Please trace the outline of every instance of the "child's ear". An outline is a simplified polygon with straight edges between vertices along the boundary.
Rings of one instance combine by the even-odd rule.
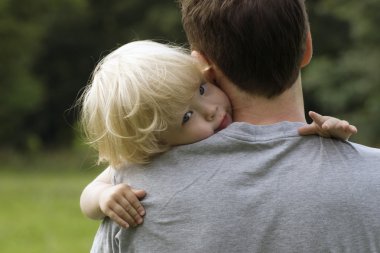
[[[301,64],[301,67],[305,67],[306,66],[310,63],[313,53],[312,39],[310,31],[309,31],[307,35],[306,42],[306,47]]]
[[[193,51],[192,50],[191,55],[198,60],[200,68],[200,70],[202,73],[206,81],[211,83],[215,85],[217,85],[216,81],[215,70],[211,61],[204,55],[198,51]]]

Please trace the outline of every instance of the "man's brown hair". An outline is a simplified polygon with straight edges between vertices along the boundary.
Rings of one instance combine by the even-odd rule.
[[[201,52],[218,66],[228,78],[243,90],[249,93],[264,96],[269,98],[280,94],[291,86],[297,78],[305,48],[305,43],[308,30],[308,23],[304,0],[180,0],[183,25],[192,49]]]

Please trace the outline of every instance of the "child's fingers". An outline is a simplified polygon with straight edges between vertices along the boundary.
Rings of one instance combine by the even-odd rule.
[[[357,132],[357,128],[355,126],[351,125],[346,121],[343,121],[342,123],[342,127],[344,131],[350,134],[356,134]]]
[[[132,204],[137,211],[141,216],[144,216],[145,214],[145,210],[143,206],[141,204],[139,200],[145,197],[146,196],[146,192],[143,190],[132,189],[132,191],[135,195],[137,199]]]
[[[123,192],[124,197],[121,203],[120,203],[127,212],[133,217],[134,217],[137,223],[140,224],[142,223],[142,219],[141,216],[145,215],[145,210],[141,204],[136,194],[140,197],[146,196],[145,195],[145,191],[141,190],[131,190],[129,186],[127,186],[127,190]]]
[[[351,125],[347,122],[348,123],[343,125],[344,129],[343,133],[340,134],[342,135],[341,139],[348,140],[351,136],[352,135],[357,133],[357,130],[355,126]]]
[[[105,192],[100,204],[102,211],[108,216],[114,220],[118,222],[118,224],[122,224],[122,220],[130,226],[135,226],[142,223],[144,218],[140,217],[146,213],[138,198],[143,198],[146,193],[142,190],[136,190],[136,194],[132,191],[129,185],[125,184],[120,184],[113,187],[107,192]]]
[[[129,225],[134,226],[141,224],[143,221],[143,219],[137,212],[128,200],[124,198],[123,198],[119,200],[118,201],[118,205],[117,209],[113,209],[117,214],[119,216],[127,222],[128,222]]]
[[[347,121],[328,116],[323,116],[315,112],[311,111],[310,110],[309,115],[313,121],[311,124],[302,127],[298,129],[300,135],[304,135],[317,134],[323,137],[331,137],[338,138],[343,140],[347,140],[351,135],[357,133],[357,130],[355,126],[349,124]]]
[[[344,120],[340,120],[333,118],[332,119],[328,121],[324,124],[323,128],[327,131],[334,137],[339,138],[343,140],[348,140],[352,134],[358,133],[357,132],[357,130],[355,126],[351,125],[346,121]]]
[[[298,133],[301,135],[313,135],[317,133],[316,127],[314,123],[310,124],[308,124],[303,126],[299,128],[298,129]]]
[[[112,210],[108,216],[120,225],[127,228],[131,226],[135,226],[137,225],[134,218],[125,210],[123,206],[119,205],[114,205],[116,206],[113,206]]]
[[[335,118],[330,118],[323,124],[322,128],[325,130],[332,130],[340,132],[344,132],[350,134],[355,134],[357,133],[357,129],[355,126],[348,124],[350,123],[344,120],[340,120]]]
[[[353,125],[349,125],[348,129],[350,133],[355,134],[358,132],[357,128]]]
[[[344,131],[347,126],[348,126],[348,122],[344,122],[343,120],[335,119],[337,118],[328,117],[324,122],[322,125],[322,129],[326,131],[336,130],[340,131]]]
[[[114,212],[112,212],[106,216],[108,216],[108,217],[114,221],[119,225],[122,227],[126,228],[130,227],[129,226],[128,222],[126,222],[125,218],[123,218],[118,215]]]
[[[325,116],[323,116],[313,111],[309,111],[309,115],[310,117],[313,121],[314,122],[320,127],[322,127],[323,124],[327,121],[329,117]]]
[[[133,191],[128,191],[124,193],[124,195],[128,203],[124,203],[125,205],[124,207],[126,211],[128,211],[131,215],[136,216],[141,216],[145,214],[145,211],[139,200]]]

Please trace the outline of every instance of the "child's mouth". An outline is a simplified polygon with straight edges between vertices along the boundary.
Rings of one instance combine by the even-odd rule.
[[[226,113],[219,126],[215,131],[215,133],[220,131],[226,128],[226,127],[232,123],[232,120],[229,114],[227,113]]]

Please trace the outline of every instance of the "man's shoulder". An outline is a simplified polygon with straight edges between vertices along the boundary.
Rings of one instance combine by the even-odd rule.
[[[372,155],[376,157],[380,157],[380,149],[378,148],[366,146],[358,143],[348,142],[354,148],[361,154],[372,156]]]
[[[348,141],[344,141],[332,139],[330,141],[326,141],[327,144],[323,146],[327,151],[332,152],[340,153],[346,156],[346,158],[351,160],[353,159],[357,159],[359,163],[367,160],[368,161],[376,161],[380,162],[380,149],[373,147],[366,146],[362,144],[352,142]],[[332,144],[329,143],[334,143]]]

